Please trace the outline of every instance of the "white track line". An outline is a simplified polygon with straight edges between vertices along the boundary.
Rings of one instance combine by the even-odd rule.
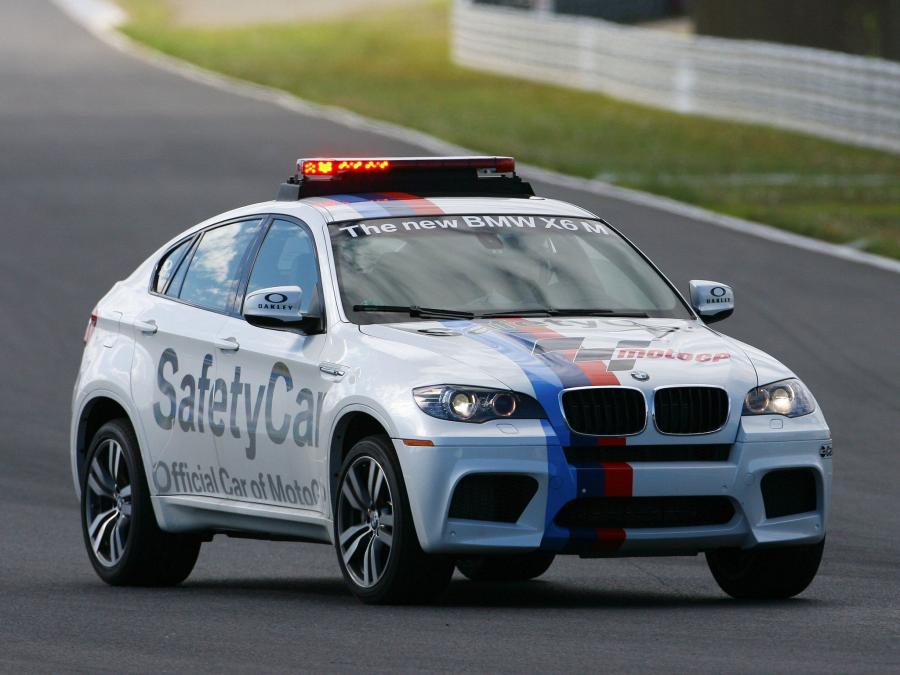
[[[120,51],[185,78],[227,92],[276,105],[290,111],[326,120],[351,128],[373,133],[419,147],[439,155],[478,154],[466,148],[451,144],[426,133],[366,117],[342,108],[312,103],[284,91],[219,74],[143,46],[116,30],[126,17],[119,7],[105,0],[51,0],[61,9],[105,43]],[[759,223],[717,213],[666,197],[613,185],[604,181],[581,178],[526,164],[518,164],[522,176],[549,184],[611,198],[677,215],[774,242],[900,274],[900,261],[792,233]]]

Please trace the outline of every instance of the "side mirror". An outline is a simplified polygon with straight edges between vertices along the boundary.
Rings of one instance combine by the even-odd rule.
[[[252,292],[245,297],[242,313],[247,322],[256,326],[269,328],[298,329],[306,333],[321,332],[321,317],[317,314],[303,313],[301,309],[301,301],[303,297],[303,291],[298,285],[265,288]]]
[[[731,287],[717,282],[704,280],[690,280],[690,288],[691,304],[702,320],[708,324],[723,320],[731,316],[734,310],[734,295]]]

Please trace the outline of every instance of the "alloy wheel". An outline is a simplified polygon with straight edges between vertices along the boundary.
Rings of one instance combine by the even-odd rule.
[[[132,518],[132,489],[128,467],[121,444],[112,438],[103,442],[94,454],[87,479],[84,517],[93,554],[103,566],[112,567],[120,561],[124,553]]]
[[[337,518],[340,553],[347,571],[355,583],[364,588],[372,587],[381,579],[387,567],[393,542],[394,522],[393,499],[384,470],[376,460],[368,456],[361,456],[352,463],[345,474],[340,487]]]

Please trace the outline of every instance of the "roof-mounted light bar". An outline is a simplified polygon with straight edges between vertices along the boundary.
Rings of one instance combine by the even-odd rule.
[[[473,157],[450,157],[428,158],[407,157],[387,158],[302,158],[297,160],[297,178],[303,180],[330,180],[345,174],[367,174],[402,170],[406,172],[412,170],[418,172],[476,169],[485,173],[506,174],[515,172],[515,160],[511,157],[471,156]]]
[[[515,174],[515,160],[511,157],[479,156],[455,157],[322,157],[302,158],[297,161],[296,173],[280,186],[277,199],[286,201],[339,194],[372,194],[398,192],[423,196],[476,196],[523,197],[534,196],[533,188]]]

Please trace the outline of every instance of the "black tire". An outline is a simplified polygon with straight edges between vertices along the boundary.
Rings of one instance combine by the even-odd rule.
[[[92,440],[85,463],[82,480],[81,519],[84,540],[88,555],[97,574],[106,583],[116,586],[169,586],[178,584],[190,574],[198,557],[201,541],[196,536],[165,533],[159,528],[154,514],[136,437],[130,423],[123,418],[103,424]],[[115,470],[109,470],[112,456],[120,457]],[[99,544],[95,552],[91,532]],[[130,487],[129,497],[125,497],[126,485]],[[109,541],[103,541],[108,530]],[[115,530],[118,524],[120,529],[118,537]],[[121,453],[114,451],[117,443]],[[95,469],[94,459],[99,462]],[[103,513],[112,514],[104,518]]]
[[[821,561],[825,543],[824,538],[819,544],[771,548],[744,551],[739,549],[723,549],[707,552],[706,556],[709,567],[717,583],[724,592],[736,599],[785,599],[798,595],[806,589],[815,577]]]
[[[555,558],[555,554],[542,551],[535,551],[522,554],[515,554],[465,557],[457,560],[456,567],[464,576],[473,581],[498,582],[507,582],[526,581],[539,577],[549,569]]]
[[[433,602],[442,594],[448,585],[453,572],[453,561],[446,557],[427,554],[421,549],[412,518],[405,486],[390,439],[380,436],[370,436],[357,442],[346,457],[341,470],[334,499],[334,535],[337,557],[345,581],[352,592],[362,601],[369,604],[408,604]],[[351,487],[350,471],[365,471],[374,459],[383,474],[383,479],[374,490],[365,485],[365,494],[344,496],[345,481]],[[371,555],[380,554],[380,571],[361,576],[359,555],[369,556],[369,544],[375,549]],[[364,507],[369,514],[381,513],[381,524],[376,516],[373,528],[363,512],[353,504],[365,502]],[[361,528],[361,534],[346,537],[343,544],[348,552],[349,567],[342,550],[341,529],[346,534]],[[385,502],[384,482],[388,488],[389,508]],[[369,492],[376,492],[375,499],[369,499]],[[388,516],[392,525],[386,525]],[[379,566],[373,563],[371,570]]]

